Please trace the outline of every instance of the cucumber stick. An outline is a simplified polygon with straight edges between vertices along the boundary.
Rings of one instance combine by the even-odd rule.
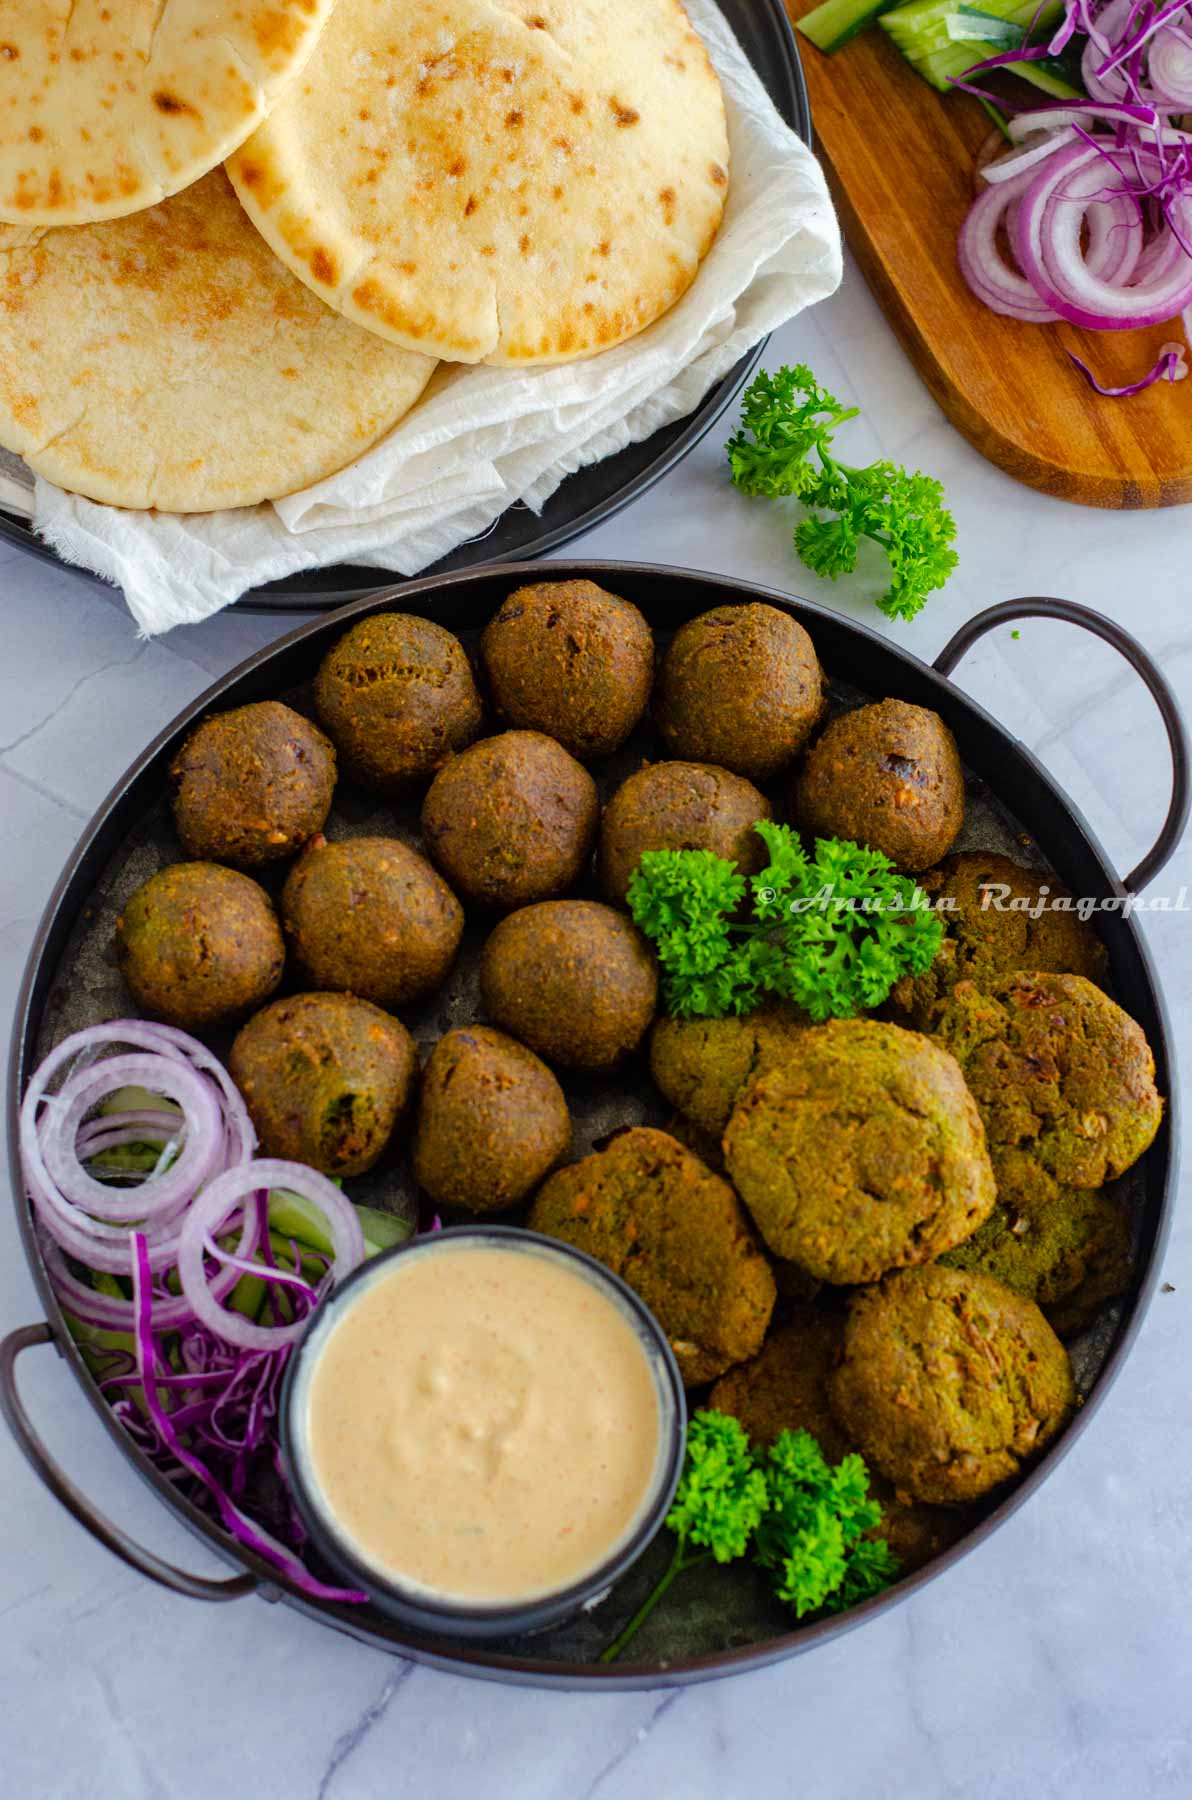
[[[899,4],[899,0],[825,0],[822,4],[796,22],[796,29],[825,54],[832,54],[866,28],[891,7]]]
[[[880,18],[881,26],[920,76],[940,91],[948,92],[954,78],[961,77],[995,50],[990,41],[996,19],[1023,30],[1045,25],[1062,11],[1058,0],[1040,11],[1037,0],[981,0],[980,17],[962,11],[956,0],[913,0]],[[1065,99],[1079,92],[1050,69],[1036,61],[1013,65],[1012,72],[1048,93]],[[957,41],[961,33],[971,27],[973,38]]]

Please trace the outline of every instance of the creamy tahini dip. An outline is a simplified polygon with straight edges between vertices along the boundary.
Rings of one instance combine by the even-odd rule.
[[[629,1537],[656,1491],[665,1452],[663,1396],[648,1349],[618,1304],[561,1257],[494,1244],[444,1242],[402,1256],[351,1299],[317,1351],[305,1386],[305,1459],[319,1509],[361,1560],[427,1598],[464,1604],[524,1601],[565,1588],[598,1568]]]

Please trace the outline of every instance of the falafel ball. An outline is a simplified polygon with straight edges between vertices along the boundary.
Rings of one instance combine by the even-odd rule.
[[[685,1385],[695,1387],[715,1378],[733,1364],[753,1356],[761,1346],[775,1301],[774,1277],[733,1188],[666,1133],[641,1126],[616,1133],[602,1149],[555,1173],[540,1189],[527,1221],[530,1228],[583,1249],[625,1280],[655,1314],[669,1340]]]
[[[740,1097],[723,1135],[726,1168],[773,1254],[794,1260],[821,1280],[844,1285],[874,1281],[888,1270],[927,1261],[967,1238],[992,1210],[997,1193],[977,1109],[956,1061],[932,1040],[879,1021],[852,1018],[807,1029],[800,1037],[797,1056],[755,1077]]]
[[[895,1486],[919,1500],[943,1504],[975,1500],[1012,1479],[1058,1432],[1076,1403],[1076,1388],[1067,1352],[1035,1303],[980,1271],[959,1271],[937,1263],[889,1275],[851,1299],[841,1361],[831,1380],[830,1397],[834,1413],[865,1455]]]
[[[1036,1204],[999,1202],[990,1216],[971,1238],[939,1259],[949,1267],[981,1270],[1037,1302],[1058,1335],[1068,1336],[1085,1327],[1102,1305],[1128,1291],[1131,1273],[1131,1207],[1123,1197],[1111,1191],[1062,1187]]]
[[[422,832],[431,858],[465,900],[485,908],[509,910],[565,893],[576,882],[589,858],[597,829],[598,805],[595,784],[586,770],[554,739],[533,731],[509,731],[474,744],[442,769],[426,794],[421,817]]]
[[[915,872],[938,862],[950,849],[964,821],[964,777],[955,740],[937,713],[893,698],[854,709],[833,720],[809,750],[794,785],[792,813],[799,827],[812,835],[855,841],[887,855],[902,870]]]
[[[753,825],[772,816],[770,801],[747,780],[723,768],[695,762],[669,761],[645,766],[622,783],[605,807],[600,830],[598,877],[604,894],[615,903],[623,903],[641,855],[648,850],[706,849],[735,863],[742,874],[754,874],[762,868],[769,854]]]
[[[594,901],[548,901],[520,909],[501,922],[486,942],[481,960],[481,986],[485,1009],[491,1018],[545,1059],[562,1067],[597,1073],[611,1071],[638,1047],[655,1014],[658,989],[657,963],[646,940],[623,914]]]
[[[656,1021],[650,1040],[650,1067],[653,1080],[666,1099],[694,1126],[719,1138],[741,1093],[754,1076],[771,1067],[780,1067],[797,1054],[800,1037],[809,1023],[793,1006],[771,1003],[750,1015],[683,1019],[664,1016]]]
[[[616,751],[639,722],[647,706],[654,673],[654,642],[649,626],[635,605],[583,579],[533,583],[512,592],[483,631],[479,648],[482,666],[497,715],[509,726],[543,732],[555,739],[585,764]]]
[[[455,958],[463,929],[463,909],[449,887],[425,859],[397,839],[365,836],[330,843],[321,836],[312,841],[287,878],[281,900],[282,919],[292,951],[316,988],[350,992],[385,1007],[407,1004],[433,991],[445,978]]]
[[[248,876],[209,861],[171,864],[148,878],[128,900],[115,924],[115,953],[119,968],[138,1005],[148,1014],[185,1030],[205,1030],[257,1007],[277,988],[284,967],[284,945],[276,915],[265,891]]]
[[[168,776],[175,827],[186,854],[192,858],[226,863],[243,868],[256,868],[290,856],[323,827],[329,812],[336,780],[336,756],[333,744],[312,722],[281,702],[265,701],[239,707],[205,720],[184,742],[171,764]]]
[[[785,1430],[805,1430],[814,1437],[830,1465],[857,1450],[830,1410],[829,1385],[844,1345],[845,1315],[800,1308],[770,1334],[758,1357],[728,1372],[713,1386],[708,1406],[737,1418],[756,1447],[765,1449]],[[968,1524],[958,1509],[926,1505],[899,1496],[881,1474],[870,1470],[870,1495],[882,1506],[882,1519],[867,1536],[884,1538],[901,1563],[903,1575],[920,1568],[957,1540]]]
[[[1154,1081],[1154,1060],[1141,1027],[1093,983],[1079,975],[1018,973],[1002,977],[983,993],[970,981],[961,982],[931,1012],[932,1036],[956,1057],[980,1111],[1002,1198],[1019,1197],[1036,1169],[1041,1181],[1094,1189],[1123,1173],[1146,1151],[1158,1131],[1164,1107]]]
[[[334,741],[350,774],[364,787],[391,796],[434,775],[445,763],[477,738],[483,723],[482,705],[464,648],[455,636],[430,620],[400,613],[381,613],[357,622],[335,643],[320,665],[315,685],[315,700],[320,719]]]
[[[398,1020],[366,1001],[347,994],[311,992],[277,1000],[250,1019],[233,1042],[227,1066],[244,1099],[259,1138],[262,1155],[305,1163],[334,1178],[363,1174],[377,1162],[412,1098],[418,1065],[413,1038]]]
[[[800,751],[824,711],[824,678],[810,636],[794,618],[771,605],[753,603],[717,607],[681,625],[663,658],[654,703],[656,722],[669,752],[675,757],[718,765],[758,783],[775,775]]]
[[[1108,954],[1089,924],[1064,904],[1073,898],[1053,873],[1030,870],[997,853],[971,852],[952,856],[920,878],[919,885],[937,908],[944,932],[941,947],[930,967],[920,976],[903,976],[892,991],[890,1002],[921,1028],[929,1028],[930,1008],[961,980],[972,980],[979,989],[1001,976],[1019,970],[1077,974],[1104,986],[1108,971]]]
[[[565,1098],[554,1075],[534,1053],[503,1032],[472,1024],[446,1033],[436,1044],[424,1072],[413,1141],[413,1165],[417,1182],[436,1203],[484,1213],[506,1209],[519,1204],[571,1149],[571,1121]]]

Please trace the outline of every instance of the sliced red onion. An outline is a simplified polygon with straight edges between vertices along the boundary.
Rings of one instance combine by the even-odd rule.
[[[279,1187],[294,1191],[322,1210],[329,1227],[334,1253],[334,1279],[341,1280],[364,1259],[364,1240],[359,1220],[350,1202],[327,1177],[304,1165],[273,1159],[262,1159],[227,1170],[213,1181],[189,1207],[179,1238],[177,1264],[182,1287],[196,1318],[227,1342],[246,1349],[269,1350],[293,1340],[305,1329],[305,1319],[281,1326],[264,1327],[225,1310],[211,1292],[204,1258],[213,1251],[213,1239],[248,1194]]]
[[[1149,48],[1148,68],[1151,85],[1162,98],[1173,106],[1184,108],[1192,107],[1192,39],[1184,25],[1168,24],[1157,32]]]
[[[1182,347],[1177,345],[1164,345],[1156,362],[1146,375],[1131,383],[1115,387],[1103,385],[1084,361],[1069,349],[1067,353],[1072,361],[1099,394],[1112,398],[1130,397],[1148,388],[1161,379],[1175,382],[1186,378],[1188,371]]]
[[[993,311],[1026,322],[1045,323],[1060,317],[1040,298],[1030,283],[1004,260],[997,243],[998,231],[1031,183],[1034,174],[1029,170],[982,192],[970,208],[961,227],[958,242],[958,262],[963,277],[970,289]]]
[[[1044,136],[1035,144],[1026,143],[1022,149],[1010,152],[984,165],[980,171],[986,181],[995,185],[1012,179],[1050,157],[1057,148],[1071,140],[1072,135],[1071,126],[1065,126]]]
[[[1105,188],[1104,156],[1098,149],[1078,144],[1059,151],[1036,175],[1018,206],[1012,224],[1012,242],[1019,266],[1037,295],[1068,321],[1096,329],[1125,329],[1164,322],[1192,301],[1192,261],[1182,255],[1173,261],[1162,251],[1144,276],[1125,286],[1091,270],[1082,248],[1082,225],[1093,203],[1115,199]],[[1192,227],[1192,201],[1177,195],[1169,204]],[[1160,241],[1173,235],[1166,223],[1159,234]]]

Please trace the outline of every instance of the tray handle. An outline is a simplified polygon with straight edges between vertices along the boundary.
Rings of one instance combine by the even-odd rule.
[[[949,676],[969,649],[985,634],[1004,622],[1031,617],[1051,618],[1075,625],[1103,639],[1120,653],[1144,682],[1160,711],[1170,747],[1173,771],[1171,797],[1167,814],[1153,847],[1123,880],[1123,888],[1131,894],[1146,886],[1168,862],[1182,838],[1192,801],[1189,780],[1192,753],[1181,710],[1165,678],[1142,645],[1112,620],[1083,605],[1052,597],[1032,596],[1018,598],[989,607],[962,626],[942,649],[932,665],[939,674]]]
[[[44,1322],[15,1329],[0,1342],[0,1410],[24,1455],[46,1487],[90,1534],[125,1563],[169,1590],[191,1598],[214,1602],[237,1599],[253,1592],[258,1585],[256,1576],[246,1573],[220,1581],[181,1571],[133,1541],[95,1509],[51,1457],[30,1420],[17,1390],[15,1370],[16,1359],[24,1349],[56,1341],[50,1325]]]

